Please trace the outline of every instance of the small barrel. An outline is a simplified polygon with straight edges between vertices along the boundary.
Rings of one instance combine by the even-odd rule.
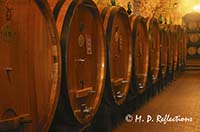
[[[199,37],[200,37],[198,33],[190,33],[189,35],[189,39],[190,43],[197,44],[195,43],[199,42]]]
[[[167,65],[168,59],[168,40],[169,42],[168,37],[169,34],[167,34],[167,30],[169,30],[165,27],[168,25],[161,24],[159,25],[160,27],[160,37],[161,53],[161,65],[162,77],[163,81],[166,77],[167,68],[168,64]]]
[[[197,47],[191,46],[189,47],[188,47],[187,51],[189,56],[193,56],[197,54]]]
[[[132,15],[130,16],[130,20],[132,31],[133,44],[134,62],[133,60],[134,68],[134,72],[133,74],[135,78],[135,87],[136,87],[139,94],[143,93],[147,87],[148,76],[149,60],[149,42],[148,38],[147,29],[146,23],[144,18],[140,16],[136,16]]]
[[[91,0],[75,0],[57,1],[56,6],[54,5],[56,0],[48,0],[49,4],[54,8],[55,15],[56,23],[60,39],[62,54],[62,72],[61,95],[55,119],[55,122],[79,125],[83,125],[87,124],[92,120],[96,113],[99,107],[102,97],[104,89],[104,83],[106,72],[106,50],[105,37],[100,15],[96,6]]]
[[[150,68],[152,84],[153,84],[157,83],[159,78],[158,79],[160,68],[160,32],[159,25],[157,21],[157,19],[153,18],[149,19],[147,21],[148,37],[149,37],[150,47]]]
[[[47,132],[51,124],[56,108],[60,90],[61,65],[60,48],[56,27],[49,7],[45,0],[8,0],[0,2],[0,33],[0,86],[1,84],[0,93],[0,131],[11,131],[15,130],[22,132]]]
[[[198,25],[196,21],[190,21],[187,25],[189,31],[194,31],[198,29]]]
[[[106,36],[107,50],[108,55],[107,56],[107,66],[106,87],[107,87],[105,91],[106,95],[110,102],[114,105],[118,105],[118,106],[123,104],[126,98],[129,91],[130,86],[132,77],[132,54],[133,56],[132,47],[132,40],[131,29],[128,14],[125,10],[124,8],[115,6],[109,6],[105,7],[104,5],[98,5],[99,10],[101,14],[103,20],[104,28]]]

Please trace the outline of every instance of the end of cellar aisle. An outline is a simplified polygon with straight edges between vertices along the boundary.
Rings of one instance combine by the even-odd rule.
[[[176,81],[175,81],[167,86],[166,85],[166,89],[156,96],[132,115],[131,121],[126,121],[113,130],[113,132],[147,132],[145,131],[152,132],[158,131],[167,132],[200,132],[200,116],[199,112],[200,108],[200,89],[199,91],[200,85],[200,71],[184,71],[181,76],[177,77]],[[140,119],[141,116],[141,121]]]

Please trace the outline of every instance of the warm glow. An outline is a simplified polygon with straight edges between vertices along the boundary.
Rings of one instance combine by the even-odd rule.
[[[180,1],[179,12],[180,13],[183,15],[189,13],[193,11],[200,11],[200,0],[178,0]]]
[[[200,11],[200,5],[195,5],[193,8],[194,11]]]

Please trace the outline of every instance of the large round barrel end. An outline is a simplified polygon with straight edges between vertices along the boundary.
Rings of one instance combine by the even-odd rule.
[[[168,50],[169,34],[168,29],[169,31],[168,27],[169,26],[165,24],[161,24],[159,25],[160,29],[160,40],[161,44],[160,42],[161,46],[161,63],[160,61],[161,65],[160,65],[162,76],[162,80],[165,80],[167,75],[167,70],[169,65],[168,64],[168,54],[169,56]]]
[[[113,105],[118,106],[122,105],[125,101],[130,87],[132,77],[131,72],[132,74],[132,53],[133,55],[132,47],[131,26],[130,28],[129,18],[127,13],[124,8],[115,6],[112,6],[98,5],[99,10],[101,14],[103,20],[105,33],[106,34],[107,50],[108,54],[107,58],[108,62],[107,71],[107,80],[106,85],[109,88],[105,91],[109,97],[104,97],[109,99],[109,101],[111,101]]]
[[[153,18],[149,18],[147,21],[148,33],[150,44],[150,70],[151,74],[150,74],[151,76],[150,77],[152,81],[152,84],[156,84],[157,83],[159,79],[160,63],[160,41],[161,43],[160,38],[160,31],[159,26],[157,20],[158,19]]]
[[[97,111],[99,107],[102,97],[104,89],[104,83],[106,71],[106,52],[105,37],[100,15],[97,8],[95,4],[91,1],[77,0],[79,1],[64,1],[60,6],[56,6],[55,10],[58,12],[56,19],[56,23],[60,38],[62,53],[62,85],[61,103],[64,110],[57,114],[60,120],[69,124],[78,124],[84,125],[90,123]]]
[[[0,43],[0,84],[2,88],[0,90],[1,101],[0,114],[0,127],[4,123],[13,123],[16,125],[3,127],[10,130],[18,128],[22,131],[26,132],[29,131],[48,131],[49,128],[53,119],[57,104],[60,91],[61,65],[61,54],[57,31],[55,25],[54,20],[49,7],[45,0],[27,1],[29,0],[9,0],[0,2],[0,28],[1,32]],[[7,131],[5,128],[3,131]]]
[[[133,83],[137,85],[135,86],[139,94],[143,93],[147,87],[149,68],[149,46],[150,44],[148,38],[147,32],[147,28],[144,17],[138,16],[137,17],[132,15],[131,17],[130,15],[130,19],[132,30],[133,45],[134,59],[134,63],[133,61],[134,69],[135,69],[133,75],[135,79],[134,81],[136,81]]]

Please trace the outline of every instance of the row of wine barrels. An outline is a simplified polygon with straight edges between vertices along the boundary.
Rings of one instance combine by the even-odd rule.
[[[88,32],[94,31],[91,25],[98,25],[99,20],[95,5],[91,1],[87,1],[78,0],[80,1],[62,2],[60,1],[56,4],[54,0],[49,0],[55,19],[61,42],[62,54],[62,61],[63,63],[62,68],[61,98],[57,109],[56,120],[61,121],[61,120],[67,123],[72,122],[83,124],[89,123],[97,111],[99,102],[100,102],[102,93],[93,94],[89,95],[84,93],[88,93],[87,83],[89,84],[92,78],[87,78],[87,76],[91,77],[91,73],[87,71],[90,65],[88,64],[86,69],[83,69],[84,62],[84,58],[89,61],[89,57],[94,56],[97,52],[97,57],[95,60],[105,57],[105,48],[103,44],[102,30],[98,29],[91,35],[92,37],[99,36],[95,42],[102,42],[96,47],[96,51],[88,55],[87,49],[88,45],[87,40]],[[99,71],[103,80],[105,78],[106,89],[105,87],[105,97],[107,101],[119,106],[124,103],[131,84],[132,74],[132,64],[135,63],[135,73],[138,91],[142,93],[145,89],[147,84],[149,51],[149,46],[146,26],[143,17],[133,18],[132,16],[132,33],[128,15],[123,8],[114,6],[106,7],[102,5],[97,5],[102,18],[105,33],[106,37],[107,57],[98,62],[91,60],[91,64],[90,70],[94,67],[100,69],[99,64],[103,64],[107,71],[106,77],[103,75],[106,73]],[[74,98],[73,92],[78,93],[82,92],[85,96],[79,100]],[[137,41],[135,41],[134,48],[132,42],[132,35],[137,31]],[[93,88],[98,85],[103,86],[101,82],[102,80],[97,80],[94,84]],[[86,108],[92,108],[91,112],[86,113],[84,112]],[[69,69],[74,73],[80,73],[73,77],[70,73]],[[76,60],[76,58],[80,58],[79,63],[68,60]],[[68,83],[74,80],[74,84],[70,87]],[[85,71],[81,79],[79,78],[81,72]],[[77,54],[71,51],[72,48],[77,50]],[[101,92],[103,91],[103,87],[98,87]],[[81,67],[75,67],[80,63]],[[96,99],[92,101],[91,96]],[[96,21],[96,23],[91,23],[91,21]],[[107,65],[104,64],[107,59]],[[97,88],[92,91],[98,91]],[[135,53],[133,57],[133,49]],[[78,42],[78,45],[73,44]],[[132,58],[135,58],[134,63]],[[74,66],[76,69],[72,70]],[[79,86],[81,81],[81,87]],[[97,72],[95,75],[98,76]],[[82,83],[84,83],[84,88]]]
[[[168,72],[171,73],[174,71],[174,72],[178,70],[178,68],[182,69],[185,63],[184,59],[186,58],[186,42],[187,34],[184,34],[184,30],[178,25],[160,25],[161,30],[161,68],[162,66],[162,60],[166,60],[164,61],[168,63],[167,64]],[[165,49],[165,47],[163,47],[163,45],[166,41],[167,45],[167,52],[162,52],[162,49]],[[165,54],[167,57],[167,59],[164,58]],[[164,73],[166,72],[161,71]],[[163,53],[164,56],[162,56]],[[165,40],[162,40],[163,39]]]
[[[150,47],[150,68],[152,83],[154,84],[158,82],[158,78],[160,69],[160,31],[159,26],[157,20],[158,19],[153,18],[149,18],[147,21],[148,36],[149,38],[150,44],[149,49]]]
[[[123,104],[127,96],[132,80],[132,56],[133,52],[132,43],[132,35],[129,20],[128,14],[123,7],[111,6],[100,5],[99,3],[98,8],[101,14],[103,22],[106,37],[107,51],[107,69],[106,82],[105,97],[107,102],[112,105],[117,105],[119,106]]]
[[[110,104],[117,106],[121,105],[125,102],[129,89],[133,81],[139,95],[146,90],[148,84],[149,68],[151,73],[152,83],[157,83],[160,65],[163,67],[163,75],[166,74],[167,64],[172,72],[173,61],[177,64],[178,53],[175,35],[175,30],[163,30],[160,38],[160,33],[158,24],[155,19],[150,19],[146,22],[144,18],[140,16],[129,16],[124,8],[115,6],[106,6],[97,5],[90,0],[48,0],[48,4],[45,0],[9,0],[0,3],[1,14],[0,19],[0,49],[1,53],[0,60],[0,84],[4,87],[0,89],[0,97],[2,97],[0,111],[0,131],[4,131],[22,128],[24,132],[31,131],[48,131],[52,121],[64,124],[73,124],[85,125],[91,122],[100,106],[102,97]],[[162,47],[160,52],[160,41],[162,41]],[[172,45],[176,43],[175,47]]]
[[[187,40],[187,35],[183,28],[182,29],[180,25],[176,27],[177,40],[178,48],[178,66],[181,70],[185,64],[184,60],[186,57],[186,53],[185,55],[186,49],[186,44],[187,46],[186,42],[187,44],[186,38]]]
[[[188,52],[187,50],[189,56],[200,55],[200,47],[194,47],[192,46],[188,48]]]
[[[85,125],[91,121],[97,111],[100,104],[104,89],[104,85],[106,70],[106,52],[105,37],[100,15],[96,6],[92,1],[79,0],[75,1],[69,0],[65,1],[49,0],[48,1],[54,13],[54,16],[56,20],[56,24],[60,38],[60,41],[62,53],[62,72],[61,93],[59,102],[55,118],[56,122],[60,122]]]
[[[186,54],[187,44],[188,38],[186,30],[179,25],[175,25],[172,29],[172,30],[175,34],[174,38],[175,38],[174,54],[174,68],[173,70],[175,71],[179,69],[180,67],[180,70],[183,69],[183,68],[186,63],[186,58],[187,52]],[[193,48],[190,49],[192,55],[193,53],[194,55],[193,51],[194,52]]]
[[[56,108],[60,87],[61,68],[60,51],[59,41],[53,17],[49,7],[45,0],[6,0],[0,2],[0,78],[0,86],[1,84],[0,93],[0,131],[10,131],[37,132],[47,132],[51,124]]]
[[[107,57],[105,60],[105,51],[102,30],[98,24],[99,20],[95,5],[90,1],[81,1],[83,0],[76,1],[55,3],[55,1],[49,0],[55,19],[61,42],[62,54],[62,63],[63,61],[62,70],[61,97],[58,106],[55,120],[62,121],[67,123],[72,122],[83,124],[89,123],[96,112],[100,101],[103,89],[103,80],[96,80],[92,86],[90,81],[94,78],[88,70],[96,68],[96,71],[100,69],[103,64],[102,70],[95,73],[95,69],[93,75],[97,76],[97,78],[104,79],[106,84],[105,95],[106,101],[118,106],[124,103],[131,84],[132,74],[132,63],[133,53],[132,34],[128,15],[123,8],[114,6],[108,7],[98,5],[99,12],[101,13],[104,29],[106,36]],[[134,23],[135,25],[133,29],[138,32],[139,36],[138,36],[141,42],[135,44],[135,51],[136,53],[140,52],[140,55],[137,54],[133,55],[138,57],[135,61],[137,69],[136,73],[138,84],[138,88],[140,91],[146,88],[148,69],[148,49],[147,33],[144,21],[140,18],[136,22],[140,27]],[[95,41],[95,43],[99,42],[99,44],[92,46],[97,51],[92,51],[92,53],[88,53],[88,44],[87,42],[88,32],[92,32],[92,37]],[[96,59],[91,59],[91,65],[87,64],[83,70],[84,60],[90,61],[91,56],[95,56],[96,52]],[[94,88],[92,94],[88,94],[87,85]],[[80,101],[76,96],[72,95],[78,93],[85,96],[80,98]],[[71,49],[77,49],[77,54],[73,53]],[[79,58],[79,63],[69,60],[78,60],[75,58]],[[91,25],[95,25],[98,29],[94,30]],[[67,84],[74,80],[74,85]],[[141,62],[144,63],[145,67],[141,67]],[[81,72],[84,71],[81,78],[79,77]],[[106,77],[104,76],[105,72],[104,67],[106,67]],[[80,67],[75,66],[80,63]],[[76,67],[74,72],[72,67]],[[74,76],[72,72],[78,74]],[[107,65],[104,64],[107,59]],[[95,36],[99,36],[98,38],[94,38]],[[77,42],[77,46],[73,44]],[[86,113],[86,109],[90,111]],[[140,29],[144,30],[141,33]],[[144,39],[147,42],[143,43]],[[99,62],[94,61],[99,59]],[[136,50],[140,47],[139,51]],[[99,84],[100,86],[95,89]],[[69,74],[70,70],[71,74]],[[99,73],[100,77],[98,77]]]

